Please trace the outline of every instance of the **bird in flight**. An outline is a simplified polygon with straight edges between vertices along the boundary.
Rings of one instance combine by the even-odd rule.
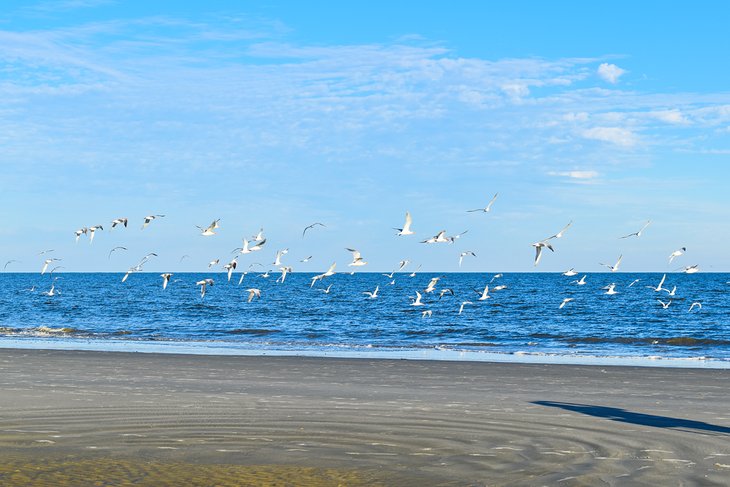
[[[628,238],[633,236],[640,237],[643,231],[650,225],[651,221],[649,219],[640,230],[636,232],[620,237],[618,238],[623,239]]]
[[[62,259],[58,258],[51,258],[45,260],[41,271],[41,275],[45,274],[46,271],[50,263],[54,262],[55,261],[59,261]]]
[[[103,230],[103,226],[101,225],[95,225],[97,226],[92,226],[88,228],[89,241],[90,245],[93,241],[95,235],[95,231],[98,230]]]
[[[161,215],[157,214],[159,215],[149,215],[145,217],[144,218],[143,222],[142,229],[146,228],[151,222],[157,218],[162,218],[166,215]]]
[[[109,251],[108,258],[109,260],[110,258],[112,253],[118,250],[122,250],[126,251],[129,250],[125,247],[121,246],[118,246],[113,248]]]
[[[450,242],[449,237],[446,236],[446,232],[447,231],[443,230],[436,235],[428,239],[421,242],[422,243],[430,244],[439,243],[448,243]]]
[[[545,240],[531,244],[535,249],[536,253],[535,255],[534,266],[537,266],[542,256],[543,248],[547,248],[554,252],[554,250],[551,244]]]
[[[691,312],[696,306],[700,311],[702,308],[702,304],[699,302],[693,302],[690,307],[688,311],[689,312]]]
[[[474,303],[470,301],[465,301],[461,303],[458,314],[461,315],[464,309],[465,305],[471,305]]]
[[[322,280],[323,278],[331,276],[335,274],[336,262],[331,265],[327,271],[321,274],[316,275],[312,277],[312,281],[310,285],[310,289],[318,280]]]
[[[3,270],[7,270],[5,269],[12,263],[18,263],[21,261],[15,260],[10,260],[5,263]]]
[[[565,298],[561,303],[559,306],[559,310],[560,309],[564,308],[566,304],[574,300],[574,298]]]
[[[166,289],[167,286],[170,280],[170,278],[174,275],[171,273],[164,273],[160,275],[163,279],[163,290]]]
[[[366,295],[371,299],[374,299],[378,297],[379,286],[376,286],[375,290],[371,292],[372,291],[366,291],[362,293]]]
[[[357,250],[349,248],[346,248],[346,250],[352,253],[353,260],[352,261],[348,266],[353,266],[358,267],[366,265],[368,263],[361,258],[361,253]]]
[[[316,222],[312,224],[305,227],[302,233],[302,237],[303,239],[308,229],[309,230],[314,228],[317,226],[325,227],[327,226],[319,222]]]
[[[118,225],[122,225],[126,228],[128,224],[128,218],[118,218],[113,220],[112,219],[112,223],[111,227],[112,229],[116,227]]]
[[[212,236],[217,234],[213,231],[215,230],[219,228],[220,228],[220,219],[216,219],[208,226],[204,228],[196,225],[197,228],[201,230],[201,236]]]
[[[208,285],[209,286],[213,287],[214,283],[214,279],[207,278],[196,282],[196,285],[201,286],[201,299],[203,299],[206,293]]]
[[[467,212],[481,212],[486,213],[490,212],[492,206],[496,200],[498,196],[499,193],[495,193],[493,197],[489,202],[486,207],[482,208],[472,209],[474,210],[467,210]]]
[[[246,302],[251,303],[254,298],[260,299],[261,295],[261,290],[256,288],[250,288],[246,290],[248,293],[248,298]]]
[[[621,254],[617,261],[614,265],[610,265],[602,263],[599,263],[599,264],[608,268],[611,272],[615,272],[617,271],[622,260],[622,256]]]
[[[416,297],[411,304],[411,306],[423,306],[425,305],[422,301],[421,303],[422,296],[420,292],[416,291],[415,290]]]
[[[669,257],[669,263],[671,264],[673,260],[677,257],[681,256],[686,250],[685,246],[671,253]]]
[[[474,257],[476,257],[476,254],[472,251],[463,251],[465,252],[461,252],[459,258],[459,267],[461,267],[462,263],[464,257],[470,255]]]
[[[397,236],[413,235],[415,233],[411,229],[412,222],[412,218],[408,210],[405,215],[405,222],[402,228],[393,228],[398,231]]]

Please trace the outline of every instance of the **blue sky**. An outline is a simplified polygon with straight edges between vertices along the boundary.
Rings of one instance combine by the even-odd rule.
[[[725,25],[730,8],[712,2],[671,8],[659,2],[582,5],[577,2],[461,3],[385,2],[155,2],[88,0],[51,0],[35,3],[6,1],[0,17],[0,198],[5,218],[0,233],[0,261],[17,260],[7,270],[36,272],[42,264],[38,251],[53,248],[67,271],[123,271],[151,251],[160,255],[145,268],[151,271],[202,271],[213,258],[229,259],[231,250],[263,226],[269,239],[264,255],[242,256],[241,265],[272,262],[276,249],[290,247],[289,262],[298,271],[320,270],[336,260],[342,270],[350,259],[344,247],[358,248],[370,263],[364,270],[390,271],[404,257],[432,271],[456,271],[460,251],[473,250],[478,258],[465,261],[463,271],[532,271],[532,243],[553,234],[571,220],[573,226],[538,266],[537,271],[600,271],[599,262],[612,262],[623,253],[625,271],[668,271],[667,256],[682,245],[689,249],[677,265],[699,264],[704,271],[729,271],[727,210],[730,175],[730,111]],[[74,243],[73,230],[129,216],[131,228],[97,234],[94,243]],[[455,245],[427,246],[416,243],[444,229],[451,234],[469,230]],[[415,236],[395,238],[391,227],[401,226],[406,209],[413,213]],[[202,238],[194,228],[220,217],[222,227],[216,237]],[[489,214],[465,213],[487,203],[496,191],[501,195]],[[141,218],[154,212],[168,215],[141,232]],[[639,229],[647,219],[653,222],[640,239],[617,239]],[[301,229],[316,220],[328,225],[301,238]],[[107,258],[109,250],[119,244],[130,249]],[[297,263],[312,254],[312,263]]]

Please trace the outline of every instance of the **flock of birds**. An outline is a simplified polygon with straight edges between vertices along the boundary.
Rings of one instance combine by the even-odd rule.
[[[242,246],[233,250],[234,258],[222,265],[229,283],[238,266],[238,259],[243,255],[261,252],[267,242],[262,227],[256,235],[242,239]],[[424,289],[415,290],[415,296],[410,298],[410,307],[427,307],[424,296],[438,294],[440,299],[447,295],[454,296],[454,291],[447,287],[436,290],[442,277],[433,277]],[[534,267],[539,264],[546,250],[555,251],[554,242],[564,237],[572,224],[572,220],[555,234],[531,244],[535,248]],[[48,273],[52,277],[50,289],[41,293],[50,297],[60,294],[56,287],[56,278],[52,274],[63,266],[55,265],[62,258],[48,257],[42,261],[41,275]],[[475,301],[480,302],[491,298],[493,293],[506,289],[506,285],[491,285],[503,275],[497,274],[481,289],[475,289]],[[663,309],[669,308],[677,291],[676,285],[671,290],[665,287],[666,278],[666,273],[656,286],[646,286],[658,293],[666,293],[668,299],[656,299]],[[420,242],[427,245],[452,244],[468,231],[450,236],[443,230]],[[288,274],[294,270],[282,262],[289,249],[281,249],[276,252],[273,264],[280,272],[276,282],[284,283]],[[131,275],[143,271],[144,265],[158,254],[149,252],[135,265],[129,267],[122,278],[125,283]],[[77,244],[83,235],[92,243],[96,232],[105,230],[101,224],[78,229],[74,233]],[[412,228],[413,220],[410,213],[406,212],[403,228],[394,228],[396,237],[408,237],[416,234]],[[337,263],[333,262],[325,272],[313,276],[309,287],[313,288],[318,283],[323,286],[326,279],[335,274]],[[369,264],[357,249],[346,248],[353,255],[348,267],[355,269]],[[203,237],[212,237],[220,227],[220,218],[205,226],[196,226]],[[208,289],[214,285],[214,278],[205,278],[194,283],[200,288],[200,298],[204,299]],[[402,272],[411,262],[405,258],[392,273],[384,274],[391,285],[396,283],[393,279],[396,272]],[[261,288],[251,287],[246,289],[247,302],[262,298]],[[166,217],[160,213],[144,216],[141,227],[142,231],[156,220]],[[638,231],[619,237],[620,239],[640,238],[652,221],[647,221]],[[485,207],[466,211],[471,212],[489,213],[499,195],[495,194]],[[315,222],[303,228],[302,239],[310,232],[327,226],[323,223]],[[129,226],[129,218],[112,219],[110,229]],[[614,264],[600,264],[612,272],[618,272],[623,258],[621,254]],[[371,291],[362,291],[366,299],[377,299],[380,295],[380,285]],[[173,272],[161,273],[163,291],[170,285]],[[683,247],[672,252],[668,257],[669,264],[686,252],[687,248]],[[618,294],[616,282],[602,288],[607,296]],[[467,250],[459,253],[459,268],[465,258],[477,257],[473,251]],[[242,284],[246,275],[256,266],[265,267],[258,263],[252,263],[246,271],[240,273],[238,285]],[[688,274],[699,272],[698,264],[677,269]],[[459,303],[458,314],[462,314],[466,306],[475,305],[473,301],[466,299]],[[587,275],[570,282],[577,286],[585,286]],[[563,309],[576,298],[567,297],[557,307]],[[108,254],[109,259],[114,252],[127,251],[126,247],[118,246],[111,249]],[[687,312],[702,308],[701,302],[692,302]],[[220,264],[220,258],[208,262],[208,268],[212,269]],[[575,277],[578,273],[572,268],[562,274],[568,277]],[[421,314],[424,319],[432,316],[432,310],[424,309]],[[326,294],[330,293],[333,284],[318,289]],[[18,260],[10,260],[5,263],[3,271]],[[269,278],[271,270],[258,275],[263,278]],[[50,248],[39,253],[43,255],[53,252]],[[408,275],[415,277],[420,266]],[[308,262],[313,256],[308,256],[299,262]],[[635,279],[628,287],[635,285],[640,279]],[[184,254],[179,261],[190,257]]]

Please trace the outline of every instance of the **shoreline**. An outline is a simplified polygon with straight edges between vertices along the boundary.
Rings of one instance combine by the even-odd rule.
[[[133,475],[142,486],[167,482],[199,486],[221,477],[220,486],[248,482],[333,485],[663,485],[680,482],[722,486],[730,472],[730,426],[726,370],[434,361],[252,356],[233,356],[0,349],[0,456],[2,485],[92,485],[92,481]]]
[[[390,349],[375,347],[342,347],[299,349],[281,347],[261,346],[257,348],[235,342],[193,341],[160,341],[105,339],[101,340],[90,339],[46,338],[36,337],[20,338],[1,337],[0,350],[58,350],[158,354],[174,354],[200,356],[248,356],[332,358],[355,358],[381,360],[407,360],[529,364],[592,366],[621,366],[659,368],[680,368],[730,370],[730,360],[710,357],[633,356],[593,355],[583,353],[567,354],[545,352],[521,351],[512,352],[459,350],[442,347],[399,349]]]

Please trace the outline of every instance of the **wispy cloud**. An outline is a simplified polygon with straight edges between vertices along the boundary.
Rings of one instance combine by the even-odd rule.
[[[637,144],[638,140],[636,135],[631,131],[627,129],[619,127],[594,127],[583,131],[582,131],[581,135],[586,138],[607,142],[624,147],[631,147]]]

